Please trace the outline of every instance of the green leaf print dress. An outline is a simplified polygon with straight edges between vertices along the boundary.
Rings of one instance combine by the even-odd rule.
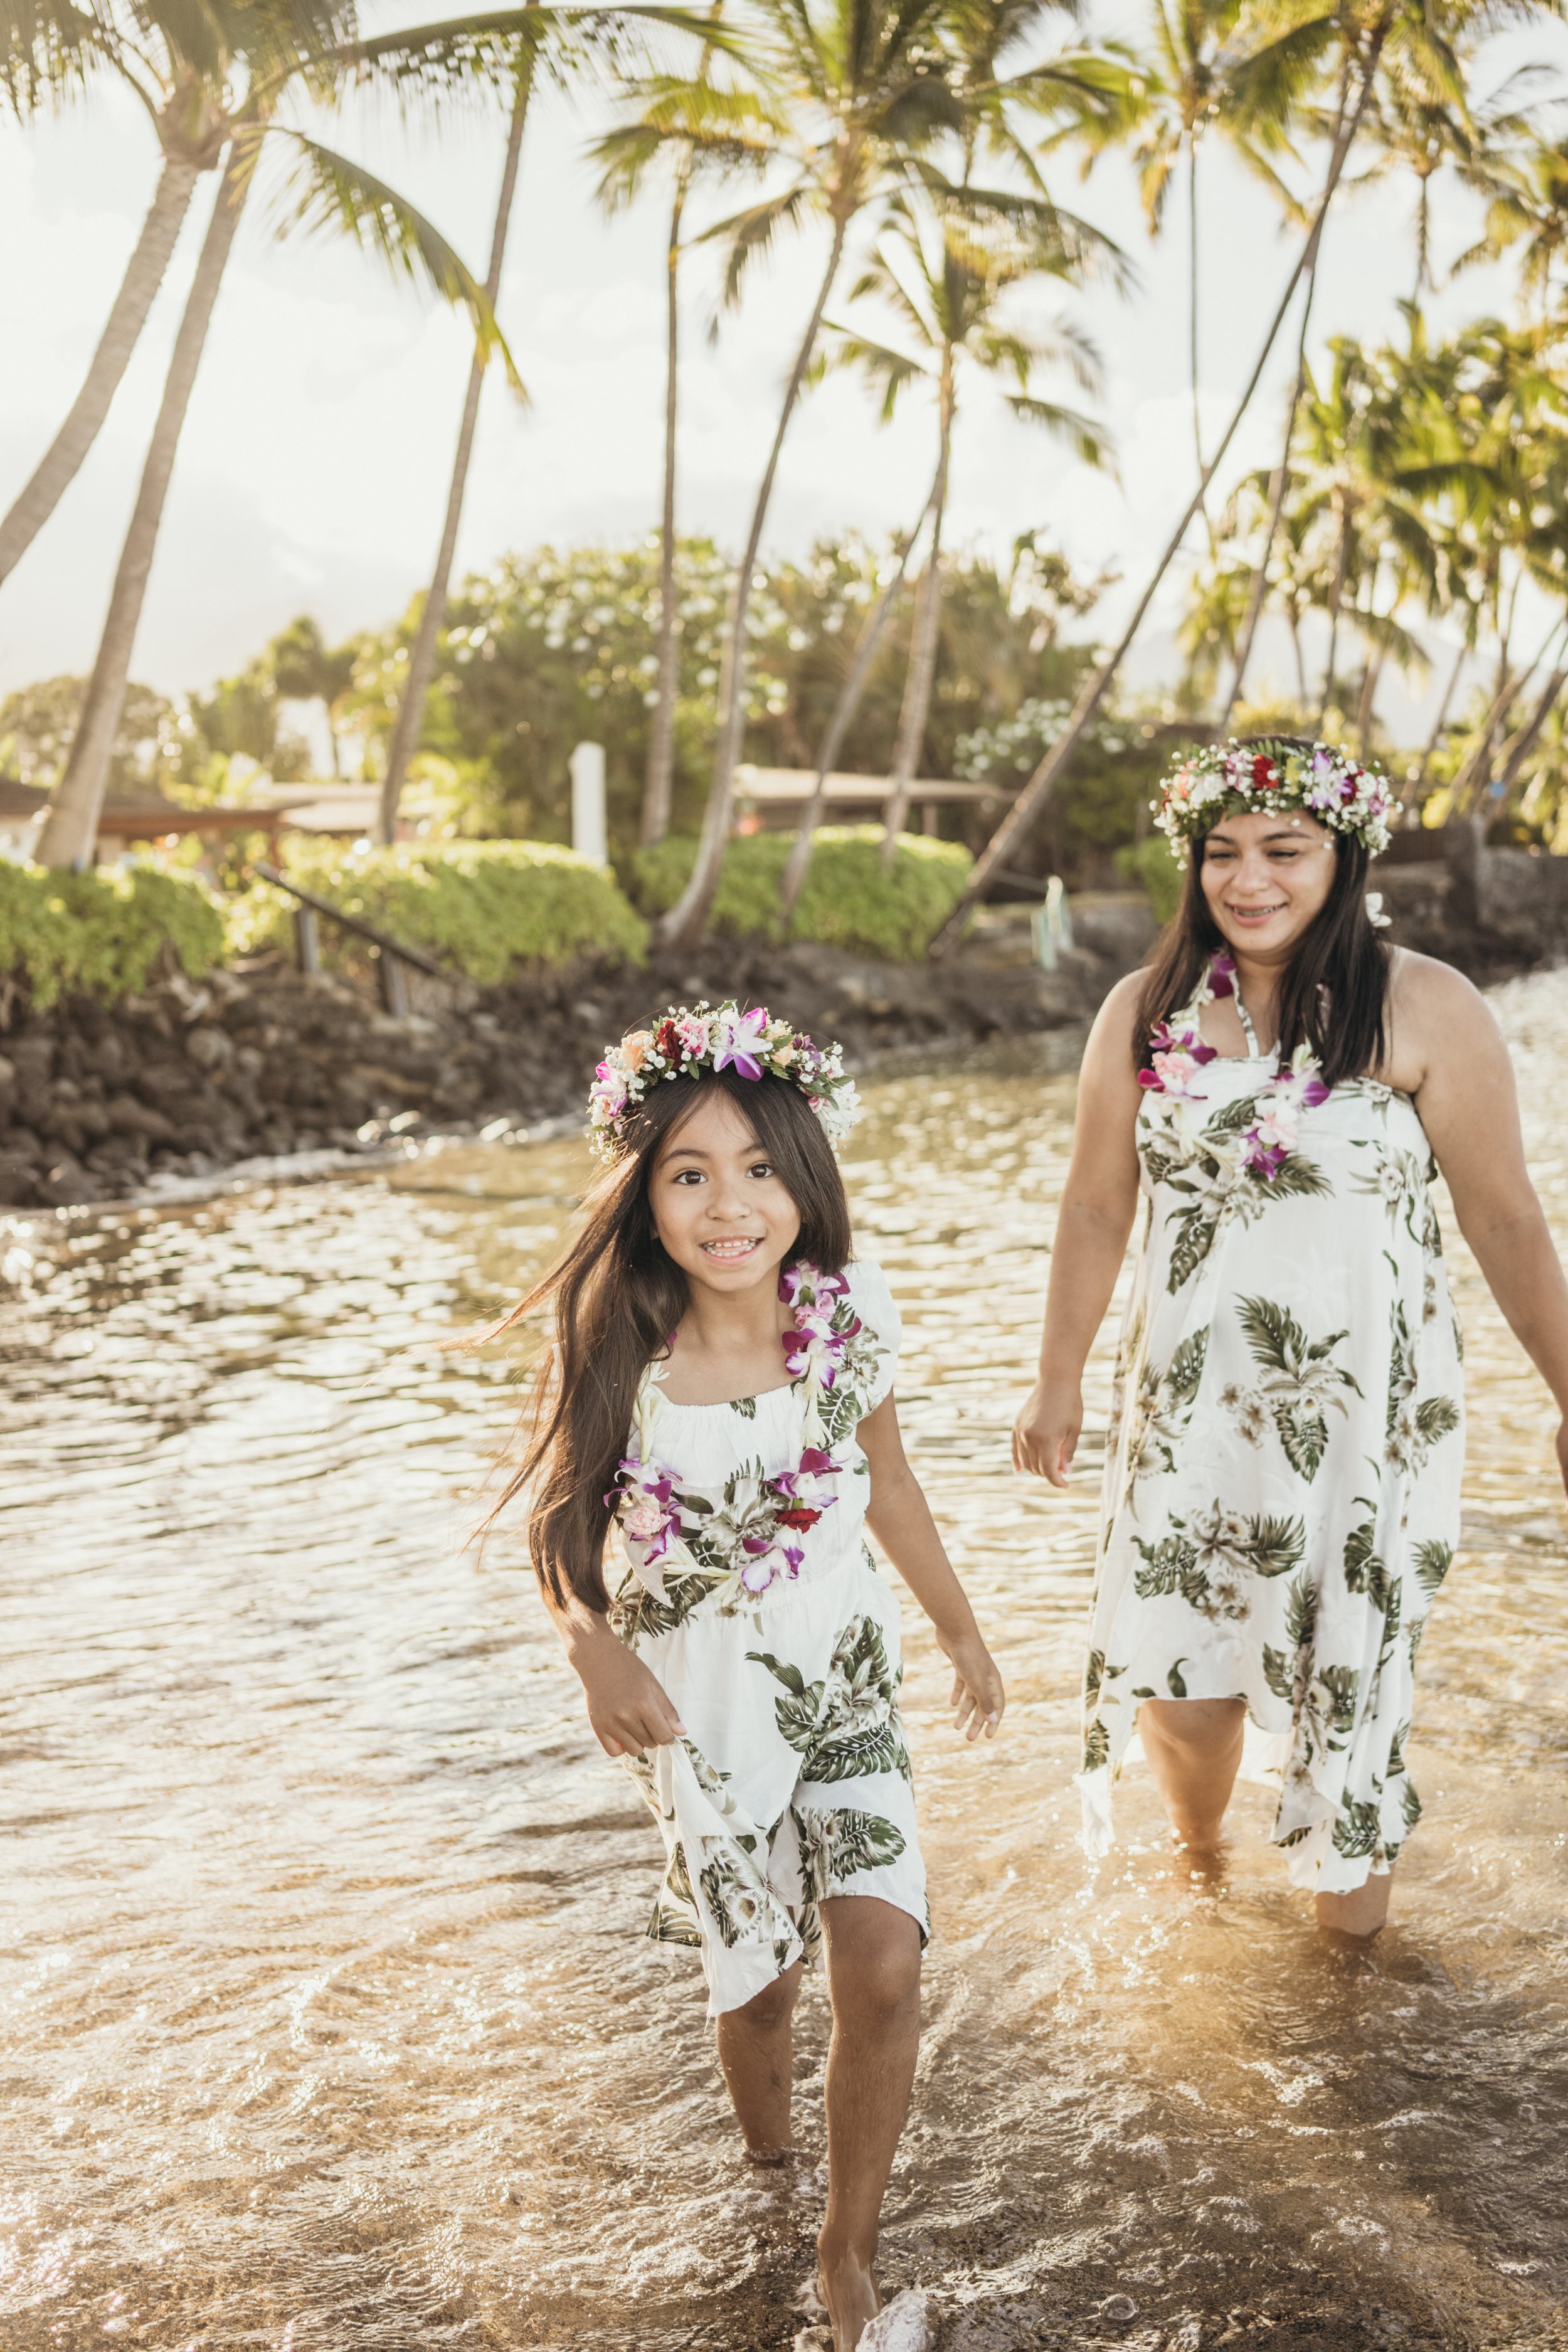
[[[1305,1056],[1283,1072],[1273,1056],[1219,1057],[1201,1041],[1201,1005],[1231,985],[1219,959],[1189,1008],[1171,1020],[1145,1086],[1136,1132],[1147,1224],[1119,1346],[1085,1688],[1084,1839],[1096,1855],[1112,1844],[1111,1793],[1144,1699],[1245,1697],[1250,1719],[1244,1770],[1280,1787],[1274,1839],[1289,1849],[1292,1881],[1318,1891],[1349,1892],[1390,1865],[1421,1807],[1405,1766],[1416,1647],[1457,1540],[1463,1447],[1460,1354],[1429,1186],[1436,1170],[1412,1100],[1365,1078],[1324,1089]]]
[[[658,1367],[644,1382],[616,1508],[626,1567],[616,1587],[610,1622],[655,1674],[678,1709],[687,1737],[626,1761],[663,1832],[667,1864],[647,1934],[701,1952],[712,2015],[742,2006],[799,1958],[814,1961],[820,1947],[819,1903],[827,1896],[871,1895],[908,1912],[928,1935],[924,1869],[918,1845],[910,1762],[898,1700],[902,1674],[898,1600],[876,1568],[863,1534],[870,1479],[857,1425],[892,1389],[900,1318],[879,1267],[860,1260],[836,1276],[796,1265],[780,1285],[800,1328],[788,1335],[784,1362],[801,1367],[788,1382],[730,1403],[682,1406],[661,1394]]]

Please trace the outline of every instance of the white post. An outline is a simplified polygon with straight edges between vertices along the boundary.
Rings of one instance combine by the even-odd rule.
[[[594,866],[604,866],[608,863],[607,845],[605,750],[599,743],[579,742],[571,755],[573,847],[577,854]]]

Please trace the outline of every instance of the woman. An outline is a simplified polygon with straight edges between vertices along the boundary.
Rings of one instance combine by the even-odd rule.
[[[1085,1836],[1093,1853],[1111,1843],[1110,1790],[1136,1729],[1180,1843],[1199,1857],[1215,1849],[1251,1718],[1248,1766],[1281,1787],[1274,1833],[1325,1927],[1369,1937],[1385,1922],[1394,1856],[1421,1809],[1405,1765],[1415,1647],[1457,1540],[1463,1440],[1459,1352],[1428,1182],[1441,1169],[1463,1234],[1512,1328],[1568,1412],[1568,1289],[1526,1170],[1510,1058],[1477,991],[1453,969],[1380,940],[1363,883],[1397,812],[1383,779],[1323,744],[1263,737],[1189,756],[1166,781],[1157,819],[1188,867],[1182,906],[1149,967],[1111,992],[1087,1048],[1049,1288],[1039,1377],[1015,1426],[1015,1465],[1065,1487],[1082,1423],[1081,1370],[1112,1293],[1142,1190],[1149,1208],[1113,1393],[1086,1687]],[[1558,1463],[1568,1477],[1568,1424],[1557,1433]]]

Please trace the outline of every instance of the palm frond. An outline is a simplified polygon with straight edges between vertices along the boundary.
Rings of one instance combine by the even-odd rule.
[[[511,389],[524,402],[528,396],[485,289],[428,219],[395,190],[363,167],[293,128],[273,124],[269,134],[290,144],[295,159],[273,213],[280,237],[297,227],[311,233],[335,228],[381,257],[394,273],[424,284],[447,303],[467,308],[473,323],[477,348],[485,360],[499,353]]]

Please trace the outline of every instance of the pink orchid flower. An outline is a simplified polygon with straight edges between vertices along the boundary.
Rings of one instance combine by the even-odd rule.
[[[746,1013],[729,1013],[720,1016],[712,1066],[716,1072],[732,1066],[739,1076],[750,1080],[759,1079],[763,1074],[762,1059],[756,1049],[768,1023],[766,1008],[758,1007]]]

